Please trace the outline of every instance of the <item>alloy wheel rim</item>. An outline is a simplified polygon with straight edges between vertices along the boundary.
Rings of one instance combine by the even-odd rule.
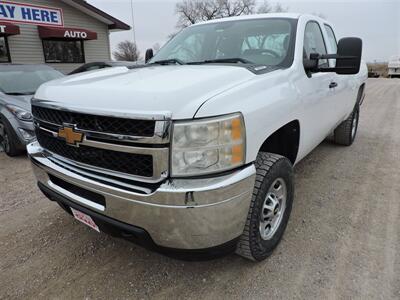
[[[270,240],[274,235],[278,228],[280,227],[286,207],[287,193],[287,189],[285,181],[280,177],[273,182],[269,188],[265,199],[262,207],[260,219],[259,229],[262,240]]]

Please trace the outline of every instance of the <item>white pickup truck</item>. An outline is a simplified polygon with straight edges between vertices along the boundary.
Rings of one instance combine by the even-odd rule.
[[[391,78],[400,77],[400,56],[394,56],[390,58],[388,65],[388,77]]]
[[[337,44],[332,24],[315,16],[294,14],[266,14],[215,20],[188,27],[170,41],[152,58],[152,50],[146,53],[147,64],[133,68],[119,67],[78,74],[44,84],[36,92],[32,105],[37,140],[27,147],[40,190],[80,221],[96,230],[128,239],[152,249],[184,258],[215,256],[232,250],[249,259],[259,261],[268,257],[282,238],[291,212],[294,194],[293,167],[332,132],[337,144],[349,146],[355,139],[368,68],[361,61],[361,40],[357,38],[343,38]]]

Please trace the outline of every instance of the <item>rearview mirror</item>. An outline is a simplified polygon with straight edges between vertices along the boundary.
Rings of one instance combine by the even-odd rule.
[[[145,63],[146,63],[154,56],[153,51],[153,49],[149,48],[151,49],[147,49],[145,55]]]
[[[304,67],[306,71],[311,73],[322,72],[336,72],[337,74],[348,75],[357,74],[360,68],[362,51],[362,39],[353,37],[349,37],[347,38],[343,38],[338,42],[337,49],[337,54],[327,54],[321,55],[317,53],[311,53],[309,59],[303,59]],[[333,68],[320,68],[318,62],[321,59],[336,59],[336,66]]]

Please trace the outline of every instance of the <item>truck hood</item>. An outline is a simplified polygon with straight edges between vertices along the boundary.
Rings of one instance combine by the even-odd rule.
[[[149,66],[141,68],[131,69],[124,67],[118,67],[89,72],[66,77],[43,84],[35,94],[35,98],[57,106],[90,113],[111,114],[128,117],[138,115],[165,115],[174,119],[192,118],[200,106],[209,99],[225,91],[251,79],[257,75],[242,67],[219,65],[190,65],[174,66]]]

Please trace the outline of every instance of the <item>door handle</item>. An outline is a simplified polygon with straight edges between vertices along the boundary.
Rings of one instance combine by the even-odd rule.
[[[332,88],[334,88],[338,86],[337,82],[331,82],[329,85],[330,90]]]

